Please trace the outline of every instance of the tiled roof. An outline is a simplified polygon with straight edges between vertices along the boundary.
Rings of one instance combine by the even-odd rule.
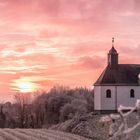
[[[118,67],[115,69],[111,69],[108,65],[105,69],[101,75],[95,83],[94,85],[138,85],[138,76],[140,73],[140,65],[134,64],[118,64]]]

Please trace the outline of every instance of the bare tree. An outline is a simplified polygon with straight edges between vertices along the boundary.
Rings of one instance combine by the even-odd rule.
[[[17,106],[17,110],[19,122],[20,127],[23,128],[28,126],[28,120],[29,110],[28,110],[31,99],[30,98],[30,94],[26,93],[27,94],[23,93],[16,93],[15,96],[15,102]]]
[[[6,117],[3,111],[3,106],[1,106],[0,109],[0,128],[4,128],[5,126]]]
[[[140,127],[140,100],[137,100],[136,105],[134,107],[130,107],[120,106],[118,109],[118,113],[120,114],[112,114],[107,116],[101,117],[100,122],[104,124],[108,123],[110,124],[109,129],[109,140],[130,140],[130,138],[132,134],[136,129],[136,128]],[[135,111],[136,113],[137,114],[135,119],[137,120],[136,124],[132,125],[134,126],[129,127],[129,116],[133,114]],[[123,112],[127,110],[128,110],[130,111],[127,112]],[[120,121],[122,123],[117,123]]]

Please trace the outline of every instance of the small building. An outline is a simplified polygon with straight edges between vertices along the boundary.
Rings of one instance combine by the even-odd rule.
[[[127,106],[131,107],[135,105],[137,99],[140,99],[140,64],[118,64],[118,55],[117,51],[114,47],[114,38],[112,41],[112,47],[109,51],[108,56],[108,62],[106,67],[100,76],[97,80],[94,85],[94,109],[97,111],[103,112],[106,111],[116,111],[117,109],[120,105]]]

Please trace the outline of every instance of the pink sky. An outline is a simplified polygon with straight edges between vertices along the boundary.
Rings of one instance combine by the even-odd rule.
[[[107,53],[111,46],[111,38],[115,36],[115,46],[119,53],[119,57],[120,63],[140,63],[140,58],[139,54],[140,50],[140,0],[63,0],[0,0],[0,75],[0,100],[3,101],[12,99],[14,94],[18,89],[17,83],[25,82],[29,82],[33,84],[35,90],[48,90],[54,85],[58,84],[72,87],[79,86],[84,86],[91,87],[98,77],[106,65],[107,61]]]

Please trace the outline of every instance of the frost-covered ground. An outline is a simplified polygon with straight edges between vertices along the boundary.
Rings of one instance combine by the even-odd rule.
[[[71,134],[63,132],[56,131],[44,129],[0,129],[0,140],[89,140],[89,139],[76,135]]]
[[[83,116],[76,118],[71,119],[65,122],[61,123],[57,125],[52,126],[50,129],[59,130],[63,131],[77,134],[85,137],[90,138],[94,140],[106,140],[108,139],[109,125],[104,125],[100,123],[99,122],[100,118],[105,115],[96,115],[88,114],[85,116]],[[128,127],[132,127],[133,125],[137,123],[138,120],[136,118],[136,113],[134,113],[129,117],[128,122]],[[132,137],[131,135],[130,140],[138,140],[138,136],[139,138],[140,136],[140,127],[139,127],[132,133]],[[120,122],[117,123],[120,124]],[[140,137],[139,139],[140,140]]]

